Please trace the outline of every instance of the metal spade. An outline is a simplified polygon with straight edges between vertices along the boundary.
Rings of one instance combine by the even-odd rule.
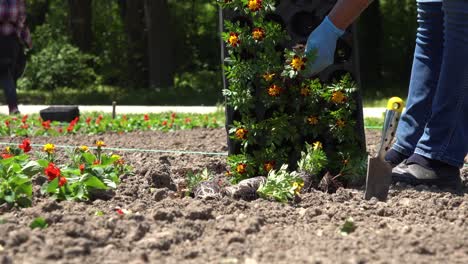
[[[368,200],[374,197],[381,201],[386,201],[390,185],[392,181],[392,168],[391,164],[385,161],[385,156],[390,147],[396,131],[403,107],[403,99],[396,97],[392,97],[388,102],[383,126],[380,146],[376,157],[368,157],[368,164],[366,182],[365,199]]]

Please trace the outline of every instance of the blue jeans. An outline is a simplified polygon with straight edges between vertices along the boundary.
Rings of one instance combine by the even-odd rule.
[[[414,153],[458,167],[463,166],[463,160],[468,151],[468,0],[446,0],[442,2],[418,2],[418,26],[415,52],[406,109],[401,118],[397,133],[397,140],[392,149],[409,156]]]

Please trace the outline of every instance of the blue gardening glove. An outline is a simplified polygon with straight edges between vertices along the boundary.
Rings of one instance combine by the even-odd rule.
[[[321,71],[327,67],[333,64],[335,51],[338,38],[344,34],[343,30],[339,29],[331,22],[327,16],[317,28],[312,32],[308,38],[306,46],[306,52],[317,50],[317,55],[316,60],[309,64],[309,73],[312,75],[317,73]]]

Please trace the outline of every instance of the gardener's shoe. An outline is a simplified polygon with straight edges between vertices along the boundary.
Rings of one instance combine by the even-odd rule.
[[[392,178],[394,182],[402,182],[413,185],[428,185],[430,186],[434,185],[440,188],[449,188],[457,191],[461,190],[462,186],[460,175],[460,170],[456,167],[434,160],[428,159],[417,154],[413,154],[410,158],[399,165],[392,170]]]
[[[391,149],[386,153],[385,157],[385,161],[387,161],[392,167],[393,168],[397,166],[405,160],[408,159],[408,156],[401,153],[393,149]]]

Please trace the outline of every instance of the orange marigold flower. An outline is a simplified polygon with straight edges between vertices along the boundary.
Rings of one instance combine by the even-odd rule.
[[[257,27],[258,28],[254,28],[252,32],[252,36],[254,40],[261,41],[265,38],[266,34],[264,29],[263,28]]]
[[[233,47],[237,47],[241,42],[239,38],[239,34],[237,33],[231,32],[229,37],[228,39],[228,43]]]
[[[268,82],[272,81],[276,74],[274,73],[265,73],[263,76],[264,80]]]
[[[336,121],[336,125],[340,128],[343,128],[345,125],[345,121],[344,121],[341,119],[340,119]]]
[[[310,89],[307,87],[302,87],[300,90],[300,94],[305,97],[309,96],[310,94]]]
[[[317,122],[319,122],[318,117],[314,116],[310,116],[307,118],[307,122],[311,125],[315,125],[319,123]]]
[[[292,60],[290,64],[295,71],[304,70],[305,68],[305,64],[307,61],[307,59],[306,58],[302,58],[296,55],[295,55]]]
[[[247,5],[248,9],[253,12],[255,12],[259,11],[262,7],[262,0],[249,0],[249,1]]]
[[[243,163],[241,163],[236,166],[236,171],[240,174],[244,174],[248,171],[246,170],[247,168],[247,164]]]
[[[272,170],[273,168],[274,170],[275,165],[275,161],[268,161],[264,163],[263,167],[266,172],[268,172]]]
[[[343,103],[346,99],[346,97],[343,92],[339,91],[334,91],[336,92],[333,92],[331,100],[332,100],[332,102],[339,104],[339,103]]]
[[[235,134],[236,138],[239,139],[243,140],[247,138],[247,136],[248,130],[247,130],[243,128],[237,128]]]
[[[282,90],[283,89],[275,84],[271,85],[268,89],[268,94],[273,97],[279,96]]]

